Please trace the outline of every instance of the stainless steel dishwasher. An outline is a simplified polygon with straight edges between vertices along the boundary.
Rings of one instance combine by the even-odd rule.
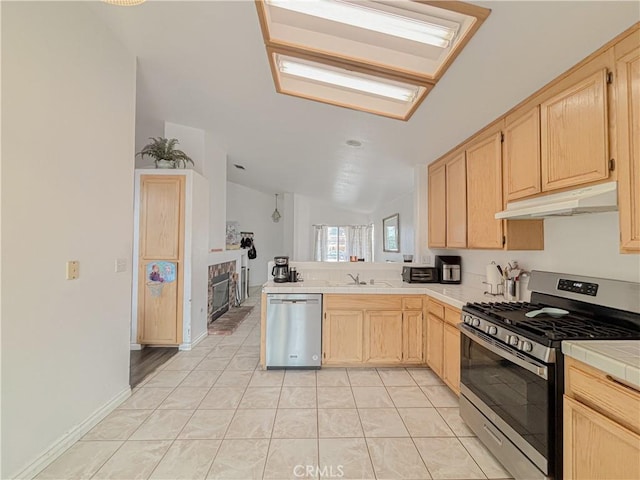
[[[322,294],[267,294],[266,344],[266,368],[321,368]]]

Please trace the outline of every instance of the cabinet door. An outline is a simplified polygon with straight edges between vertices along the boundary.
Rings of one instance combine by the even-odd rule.
[[[140,236],[138,282],[138,342],[144,344],[176,344],[182,341],[183,248],[184,236],[184,208],[185,176],[166,176],[142,175],[141,179],[140,196]]]
[[[640,478],[640,436],[587,407],[566,396],[564,396],[564,480],[619,480]]]
[[[433,168],[428,168],[428,244],[430,248],[442,248],[446,247],[446,191],[445,164],[441,164]]]
[[[463,152],[446,163],[446,239],[447,247],[452,247],[463,248],[467,246],[467,210],[466,179],[467,175],[465,153]]]
[[[427,318],[427,363],[436,374],[440,377],[442,377],[443,371],[443,343],[444,321],[428,313]]]
[[[619,192],[619,206],[621,237],[621,251],[626,252],[640,252],[640,49],[637,45],[638,41],[638,33],[621,44],[621,48],[635,39],[635,47],[618,59],[616,65],[617,108],[616,116],[617,122],[617,158],[620,169],[618,178]]]
[[[423,346],[424,344],[424,314],[420,311],[403,312],[403,361],[406,363],[424,363],[424,358]]]
[[[403,328],[403,316],[401,311],[366,311],[364,335],[365,342],[364,354],[365,362],[378,363],[401,363],[403,344],[402,338]]]
[[[540,171],[541,167],[540,150],[540,120],[539,107],[537,106],[525,114],[512,120],[508,119],[504,131],[504,157],[505,195],[507,201],[511,201],[541,192]]]
[[[323,357],[325,363],[359,363],[363,361],[363,338],[364,316],[363,311],[335,310],[327,310],[325,314],[325,319],[323,323]]]
[[[541,105],[541,127],[542,191],[549,191],[605,179],[609,176],[608,164],[609,158],[606,68],[594,74],[548,100]]]
[[[460,394],[460,331],[454,326],[445,322],[443,336],[444,349],[443,358],[443,380],[456,394]]]
[[[467,150],[467,179],[468,219],[467,223],[468,233],[468,248],[501,249],[503,245],[502,240],[503,236],[502,221],[495,219],[495,214],[502,210],[502,174],[501,151],[501,133],[499,132],[470,146]]]

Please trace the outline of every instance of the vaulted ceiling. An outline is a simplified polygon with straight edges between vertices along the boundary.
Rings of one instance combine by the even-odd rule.
[[[136,139],[140,148],[149,136],[161,135],[164,120],[205,130],[229,156],[228,180],[267,192],[294,192],[328,200],[343,208],[368,213],[413,188],[414,165],[426,165],[640,19],[638,2],[561,2],[525,1],[473,2],[493,10],[490,16],[409,121],[405,122],[275,93],[254,1],[210,1],[195,2],[149,1],[137,7],[117,7],[99,2],[89,6],[138,58]],[[363,144],[355,149],[345,143],[352,138]],[[236,170],[232,164],[243,164],[247,170]]]

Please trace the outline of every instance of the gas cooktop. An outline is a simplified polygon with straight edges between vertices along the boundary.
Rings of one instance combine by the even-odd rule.
[[[545,314],[540,314],[534,318],[526,317],[526,313],[548,307],[547,304],[522,302],[510,303],[468,303],[463,310],[508,328],[527,338],[549,346],[553,346],[563,340],[597,340],[640,339],[640,332],[631,325],[608,324],[604,319],[571,312],[567,315],[555,318]]]

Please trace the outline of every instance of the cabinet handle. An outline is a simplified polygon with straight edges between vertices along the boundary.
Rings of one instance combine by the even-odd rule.
[[[635,393],[640,393],[640,389],[637,388],[617,379],[610,375],[606,375],[606,378],[610,381],[627,389],[630,390]]]

